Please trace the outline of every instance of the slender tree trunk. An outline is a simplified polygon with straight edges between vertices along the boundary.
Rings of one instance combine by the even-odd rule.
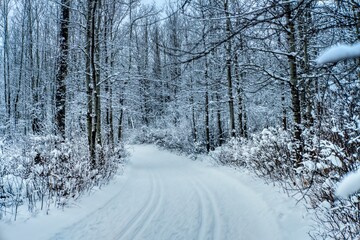
[[[285,84],[283,80],[280,85],[281,89],[281,96],[282,112],[282,126],[284,130],[287,130],[287,105],[285,99],[286,101],[285,94]]]
[[[40,132],[43,125],[42,123],[44,119],[43,118],[43,113],[44,109],[43,104],[44,104],[40,99],[40,91],[41,73],[40,75],[41,69],[40,48],[40,21],[38,18],[36,21],[36,47],[35,54],[36,62],[35,60],[36,68],[36,73],[34,78],[33,97],[33,102],[34,100],[36,106],[36,110],[33,117],[33,132],[38,133]],[[37,12],[34,14],[38,14],[38,10]]]
[[[281,97],[281,104],[282,112],[281,121],[283,130],[287,130],[288,129],[287,108],[288,108],[286,100],[286,92],[287,86],[285,85],[285,81],[281,81],[280,83]],[[281,37],[280,33],[277,37],[277,41],[278,47],[282,46],[282,41],[280,35]]]
[[[216,100],[218,104],[217,111],[216,110],[217,120],[218,137],[218,142],[219,146],[223,145],[224,141],[224,135],[222,127],[221,113],[220,102],[220,97],[218,92],[216,92]]]
[[[93,67],[94,65],[94,21],[95,21],[94,17],[96,4],[96,0],[87,0],[87,6],[88,10],[87,14],[86,37],[86,85],[87,91],[86,89],[87,95],[87,129],[90,158],[92,168],[95,169],[97,164],[96,165],[95,150],[95,140],[96,136],[94,136],[96,132],[94,129],[94,124],[96,124],[96,121],[94,121],[93,116],[94,115],[93,110],[94,101],[93,100],[93,95],[95,87],[93,80],[96,75]]]
[[[94,104],[92,111],[92,118],[91,139],[91,144],[92,148],[91,150],[91,154],[93,161],[93,165],[96,169],[96,145],[102,142],[98,135],[99,131],[99,113],[98,111],[100,106],[98,96],[99,87],[97,84],[97,80],[99,73],[96,64],[97,53],[96,48],[96,18],[97,0],[92,0],[91,13],[91,41],[90,56],[91,68],[92,92],[92,96]]]
[[[100,39],[101,15],[100,10],[102,6],[101,4],[101,0],[97,0],[98,2],[94,9],[94,18],[92,19],[95,19],[95,14],[98,9],[99,11],[97,18],[97,22],[93,21],[93,38],[94,40],[93,45],[94,53],[92,65],[93,67],[93,72],[95,72],[95,76],[93,79],[93,83],[95,91],[93,95],[94,96],[95,106],[94,112],[95,112],[94,118],[95,128],[96,133],[95,134],[96,138],[95,140],[96,144],[100,145],[101,147],[102,143],[102,138],[101,127],[102,129],[101,120],[101,102],[100,98],[101,94],[101,87],[99,83],[101,82],[100,67],[99,65],[101,60],[100,59]]]
[[[205,58],[205,71],[204,75],[206,88],[205,91],[205,134],[206,140],[205,138],[206,146],[206,151],[209,152],[210,152],[211,145],[210,134],[210,119],[209,100],[209,86],[208,67],[208,61],[206,57]]]
[[[15,96],[14,103],[14,123],[15,131],[17,131],[19,121],[21,116],[20,107],[20,103],[21,93],[23,86],[23,80],[24,68],[25,42],[25,25],[26,19],[24,14],[22,22],[21,41],[20,61],[18,80],[18,84],[17,89]]]
[[[143,68],[144,74],[143,80],[144,84],[144,122],[146,126],[148,126],[150,122],[150,108],[149,104],[150,100],[149,93],[150,89],[149,88],[148,72],[149,64],[149,43],[148,39],[149,37],[148,30],[149,26],[148,19],[146,19],[146,22],[144,28],[145,33],[144,34],[144,43],[145,47],[144,52],[144,70]]]
[[[124,111],[122,107],[121,107],[120,112],[118,120],[118,140],[119,142],[122,141],[123,135],[123,119]],[[123,105],[123,101],[121,99],[120,101],[120,106],[122,106]]]
[[[234,60],[235,76],[237,86],[236,91],[237,91],[238,109],[238,124],[239,134],[242,138],[244,136],[243,121],[243,93],[242,84],[243,74],[240,74],[238,58],[238,54],[239,53],[235,52]],[[240,47],[240,50],[242,50],[242,47]]]
[[[299,86],[297,72],[297,66],[295,54],[296,52],[295,30],[294,23],[292,17],[292,11],[290,3],[285,3],[285,9],[286,13],[285,15],[286,19],[287,35],[287,40],[289,51],[288,59],[290,74],[290,82],[292,101],[292,105],[294,125],[295,154],[295,166],[299,166],[302,160],[302,140],[301,136],[302,132],[301,125],[301,107],[299,90]]]
[[[301,19],[300,24],[303,25],[303,26],[301,30],[302,34],[301,33],[302,38],[303,46],[302,52],[303,50],[303,65],[302,67],[305,74],[309,72],[310,61],[309,48],[309,36],[307,32],[310,24],[311,24],[311,14],[310,9],[306,9],[303,17],[299,18]],[[304,88],[305,92],[305,111],[306,127],[309,127],[313,126],[314,122],[313,114],[314,104],[314,87],[313,80],[311,79],[306,79]]]
[[[195,113],[194,100],[192,96],[191,99],[191,103],[192,119],[192,125],[193,141],[195,143],[197,143],[198,139],[197,133],[196,122]]]
[[[128,2],[129,12],[129,20],[130,24],[129,28],[128,55],[128,62],[129,60],[128,69],[128,74],[127,81],[125,81],[122,87],[119,99],[120,111],[118,121],[118,142],[122,141],[123,136],[124,124],[124,118],[123,120],[125,113],[124,114],[125,95],[125,91],[127,87],[127,82],[131,82],[132,78],[132,63],[133,51],[132,47],[133,47],[132,43],[133,39],[133,15],[132,17],[133,0],[129,0]]]
[[[247,138],[248,138],[248,132],[247,117],[247,111],[245,103],[243,109],[244,109],[243,116],[243,121],[244,127],[243,125],[244,133],[244,137]]]
[[[32,17],[32,2],[29,0],[27,0],[26,7],[27,5],[27,13],[28,35],[28,62],[30,66],[30,75],[32,102],[32,109],[30,110],[31,120],[31,128],[33,133],[35,134],[39,133],[40,129],[39,123],[40,124],[38,116],[38,109],[37,109],[39,104],[38,93],[38,80],[36,75],[35,74],[35,68],[34,70],[35,63],[33,55],[33,48],[34,44],[33,37],[33,29],[34,27]]]
[[[159,26],[155,24],[154,35],[154,58],[153,73],[156,80],[158,81],[155,86],[159,90],[155,92],[156,105],[158,113],[163,114],[163,111],[164,113],[162,97],[163,99],[162,89],[163,81],[161,81],[162,79],[162,73],[161,58],[160,39]]]
[[[234,102],[233,92],[232,73],[232,66],[231,55],[232,47],[231,40],[228,40],[226,46],[226,70],[228,87],[229,109],[230,132],[230,137],[236,137],[235,121]],[[226,18],[226,32],[227,36],[231,36],[231,21],[229,11],[229,0],[225,0],[224,5],[225,14]]]
[[[194,93],[194,81],[191,75],[190,80],[190,100],[191,110],[192,126],[193,142],[196,143],[197,143],[198,140],[196,124],[195,111]]]
[[[105,66],[107,70],[105,72],[105,78],[107,79],[105,83],[105,92],[107,97],[106,108],[105,113],[106,111],[106,134],[107,144],[111,146],[112,151],[114,147],[114,142],[113,121],[113,117],[112,100],[113,96],[111,78],[110,76],[113,74],[113,67],[114,61],[113,56],[113,52],[109,53],[108,44],[112,42],[113,38],[112,30],[113,26],[113,20],[115,9],[114,4],[111,8],[106,10],[112,14],[108,17],[106,14],[105,17],[104,40]]]
[[[61,0],[61,6],[60,29],[60,53],[56,78],[56,121],[57,129],[62,139],[65,139],[65,120],[66,108],[65,110],[66,104],[66,77],[68,73],[68,53],[69,45],[68,47],[69,37],[68,29],[70,17],[70,0]]]
[[[3,3],[3,23],[4,27],[3,44],[3,68],[4,90],[4,100],[6,112],[6,122],[9,126],[10,124],[11,112],[11,101],[10,80],[10,63],[9,59],[8,32],[8,22],[9,6],[9,2],[8,0],[4,0]]]

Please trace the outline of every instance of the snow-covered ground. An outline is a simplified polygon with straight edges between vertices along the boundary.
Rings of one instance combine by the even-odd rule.
[[[49,215],[38,215],[27,220],[23,218],[13,223],[0,223],[0,240],[6,240],[25,239],[29,240],[54,239],[76,239],[129,240],[138,239],[171,240],[209,239],[230,240],[242,239],[247,240],[271,239],[300,240],[310,239],[307,233],[310,229],[311,221],[303,207],[295,205],[294,200],[279,192],[277,188],[264,184],[247,172],[234,170],[226,167],[217,167],[205,162],[193,161],[166,151],[162,151],[151,145],[130,146],[132,154],[129,165],[124,175],[116,178],[112,183],[91,195],[84,197],[74,205],[64,210],[52,210]]]

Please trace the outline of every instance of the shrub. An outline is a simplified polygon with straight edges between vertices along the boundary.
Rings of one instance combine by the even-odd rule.
[[[112,150],[108,147],[100,148],[97,149],[97,155],[102,155],[103,162],[99,161],[97,169],[91,169],[86,141],[80,139],[64,142],[59,142],[57,137],[53,136],[47,136],[43,137],[33,136],[23,142],[8,144],[3,141],[2,146],[3,151],[0,157],[0,217],[8,216],[16,220],[18,207],[25,204],[30,212],[34,212],[45,209],[47,212],[51,206],[62,207],[71,199],[76,198],[93,187],[101,185],[107,182],[115,173],[122,162],[125,156],[124,148],[121,146]]]

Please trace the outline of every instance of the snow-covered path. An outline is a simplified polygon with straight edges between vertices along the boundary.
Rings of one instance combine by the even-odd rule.
[[[103,192],[107,197],[94,206],[88,208],[72,218],[59,218],[67,219],[56,227],[51,227],[47,234],[39,235],[22,232],[29,239],[82,239],[86,240],[97,239],[131,240],[136,239],[169,240],[179,239],[183,240],[198,239],[231,240],[242,239],[246,240],[299,239],[308,239],[307,232],[309,222],[302,218],[303,210],[298,207],[294,207],[293,203],[277,192],[272,187],[264,185],[245,174],[240,174],[228,168],[209,166],[203,163],[192,161],[184,157],[178,156],[166,151],[157,150],[155,146],[132,146],[132,157],[125,177],[114,186]],[[16,229],[30,232],[32,228],[24,224],[4,227],[3,231]],[[14,239],[9,232],[4,234],[5,239]],[[36,224],[30,220],[28,224]]]

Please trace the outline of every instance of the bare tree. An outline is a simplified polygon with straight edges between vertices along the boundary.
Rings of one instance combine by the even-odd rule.
[[[70,0],[62,0],[60,8],[61,8],[60,25],[59,43],[60,47],[57,73],[56,76],[56,117],[55,115],[57,129],[61,137],[65,140],[65,131],[66,103],[66,77],[68,73],[68,57],[69,45],[68,47],[69,39],[69,32],[70,10]]]

